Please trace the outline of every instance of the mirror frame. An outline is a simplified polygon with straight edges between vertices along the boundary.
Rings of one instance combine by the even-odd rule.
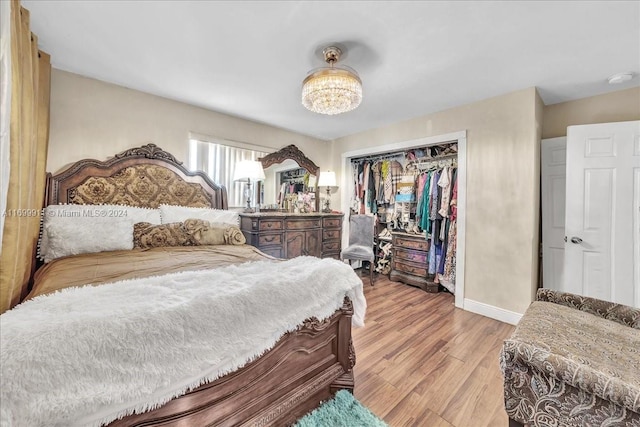
[[[315,197],[315,213],[320,213],[319,187],[317,183],[319,179],[320,169],[313,161],[306,157],[302,151],[298,149],[295,145],[291,144],[275,152],[258,159],[262,164],[263,168],[265,169],[275,164],[279,164],[286,160],[291,159],[297,162],[299,166],[307,170],[311,174],[316,176]]]

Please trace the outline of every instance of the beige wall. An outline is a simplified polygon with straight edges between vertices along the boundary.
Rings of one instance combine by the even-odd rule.
[[[566,136],[566,127],[574,125],[640,120],[640,87],[637,87],[605,94],[557,104],[544,106],[544,119],[542,131],[542,138],[550,138],[562,136]]]
[[[339,165],[341,153],[371,147],[467,130],[467,208],[465,298],[521,314],[528,307],[537,286],[539,199],[539,146],[542,105],[534,87],[516,92],[350,136],[335,140],[333,165]]]
[[[324,170],[332,169],[339,175],[342,153],[354,150],[466,130],[468,147],[467,180],[467,218],[465,298],[519,313],[525,311],[535,292],[538,273],[539,195],[539,139],[566,134],[567,125],[640,119],[640,88],[636,88],[545,107],[535,89],[531,88],[339,139],[332,143],[269,126],[196,107],[58,70],[53,70],[52,77],[50,141],[47,170],[54,172],[68,164],[83,158],[103,159],[128,148],[152,142],[184,160],[188,152],[188,132],[194,132],[220,138],[276,148],[294,143]],[[335,210],[339,207],[339,194],[334,194],[331,205]]]
[[[51,93],[51,121],[47,171],[56,172],[66,165],[84,158],[104,159],[128,148],[152,142],[176,156],[179,160],[186,161],[188,152],[188,133],[194,132],[220,138],[265,146],[278,149],[290,144],[295,144],[320,167],[326,168],[327,153],[332,143],[292,132],[200,108],[66,72],[54,69],[52,74]]]

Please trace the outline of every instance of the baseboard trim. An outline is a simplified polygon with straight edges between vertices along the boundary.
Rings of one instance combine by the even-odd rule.
[[[515,325],[520,321],[522,314],[500,308],[480,302],[465,298],[463,304],[463,309],[487,317],[510,324]]]

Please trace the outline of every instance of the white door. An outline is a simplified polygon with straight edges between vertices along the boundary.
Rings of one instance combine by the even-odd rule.
[[[544,288],[562,291],[564,286],[565,217],[566,169],[566,137],[546,139],[541,141],[541,199],[542,221],[542,268],[543,280],[542,284]]]
[[[567,136],[567,168],[566,207],[565,282],[564,290],[587,296],[640,307],[640,180],[640,121],[568,127]]]

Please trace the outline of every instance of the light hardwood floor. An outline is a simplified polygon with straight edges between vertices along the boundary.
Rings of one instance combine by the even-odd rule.
[[[499,353],[503,340],[513,332],[513,326],[455,308],[452,295],[447,293],[430,294],[405,284],[390,282],[385,276],[377,275],[374,288],[370,286],[368,278],[363,278],[368,306],[365,327],[353,330],[357,361],[355,368],[355,397],[392,427],[412,426],[427,427],[450,426],[462,427],[507,426],[509,422],[503,407],[502,377],[499,367]]]

